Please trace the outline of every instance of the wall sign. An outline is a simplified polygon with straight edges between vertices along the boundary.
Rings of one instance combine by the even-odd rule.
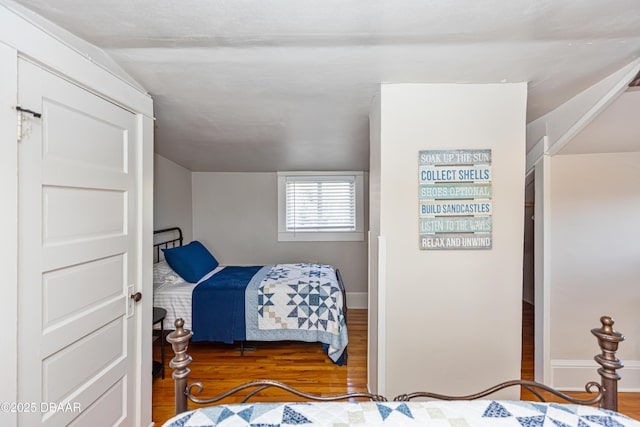
[[[491,149],[479,150],[424,150],[419,152],[419,245],[421,250],[458,249],[490,249],[492,245],[492,192]]]

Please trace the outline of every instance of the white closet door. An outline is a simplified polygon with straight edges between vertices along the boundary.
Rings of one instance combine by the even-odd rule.
[[[136,281],[138,252],[136,215],[138,186],[135,171],[138,136],[136,116],[129,112],[25,60],[20,60],[18,74],[18,96],[20,106],[42,114],[41,119],[24,112],[23,137],[19,145],[19,245],[18,388],[19,402],[31,406],[20,411],[19,424],[23,426],[50,425],[98,426],[135,425],[138,365],[135,361],[139,340],[134,329],[134,316],[139,316],[130,297],[132,284],[136,290],[142,289]]]

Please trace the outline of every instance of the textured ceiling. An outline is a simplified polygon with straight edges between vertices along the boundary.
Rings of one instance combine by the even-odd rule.
[[[22,0],[18,2],[106,51],[153,96],[156,118],[156,152],[194,171],[359,170],[368,170],[368,115],[371,102],[381,82],[468,83],[529,82],[528,121],[535,119],[640,56],[640,3],[636,0],[586,0],[574,1],[528,0],[402,0],[388,1],[356,0],[215,0],[150,1],[146,0]]]

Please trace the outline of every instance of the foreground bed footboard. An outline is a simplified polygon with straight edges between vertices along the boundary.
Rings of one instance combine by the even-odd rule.
[[[597,405],[602,408],[614,411],[618,411],[618,399],[617,384],[621,377],[616,371],[624,366],[616,356],[619,343],[625,339],[623,335],[613,329],[614,322],[611,317],[605,316],[600,318],[601,326],[590,331],[597,338],[601,353],[593,357],[600,366],[598,373],[601,378],[600,382],[588,382],[585,387],[585,391],[594,395],[589,399],[576,399],[543,384],[532,381],[516,380],[505,382],[475,394],[463,396],[450,396],[427,392],[415,392],[396,396],[393,401],[407,401],[418,398],[428,398],[444,400],[469,400],[480,399],[505,388],[517,386],[527,389],[541,401],[546,401],[540,392],[548,392],[568,402],[583,405]],[[203,389],[202,383],[187,384],[190,372],[189,366],[192,360],[191,356],[187,354],[188,343],[192,335],[191,331],[185,330],[182,318],[175,321],[175,329],[166,339],[171,343],[175,356],[170,362],[170,367],[174,370],[172,375],[175,385],[175,410],[177,414],[188,411],[188,400],[200,404],[211,404],[245,390],[249,391],[242,402],[245,402],[267,388],[277,388],[312,401],[334,401],[359,398],[382,402],[388,400],[383,396],[367,393],[349,393],[337,395],[325,396],[303,392],[287,385],[273,380],[261,380],[245,383],[217,396],[205,399],[197,397]]]

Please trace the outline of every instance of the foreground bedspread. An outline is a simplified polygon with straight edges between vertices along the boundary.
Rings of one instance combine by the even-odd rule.
[[[300,425],[311,427],[384,426],[419,426],[464,427],[482,426],[511,427],[618,427],[627,426],[640,427],[640,422],[614,412],[603,410],[593,407],[568,404],[542,403],[519,401],[501,401],[477,400],[448,402],[438,401],[408,402],[327,402],[303,403],[259,403],[212,406],[181,414],[167,421],[165,427],[246,426],[265,426],[274,427]]]

